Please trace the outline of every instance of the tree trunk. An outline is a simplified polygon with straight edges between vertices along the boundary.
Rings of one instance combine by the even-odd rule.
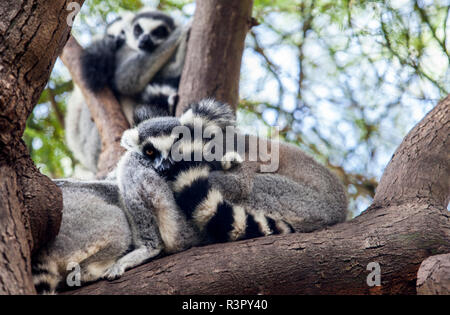
[[[35,166],[22,139],[27,118],[34,107],[47,82],[56,59],[69,36],[70,28],[67,22],[67,15],[72,12],[66,10],[68,4],[73,1],[54,0],[26,1],[7,0],[0,3],[0,181],[0,294],[34,293],[34,289],[31,278],[30,255],[57,234],[61,220],[62,200],[61,192],[47,177],[42,175]],[[83,0],[75,1],[82,4]]]
[[[213,97],[220,101],[228,103],[236,109],[239,98],[239,85],[241,61],[244,48],[244,42],[247,32],[253,24],[251,17],[253,0],[197,0],[193,24],[191,30],[187,54],[179,89],[180,102],[177,108],[177,116],[181,115],[186,107],[191,103],[207,97]]]
[[[116,98],[111,90],[106,87],[97,93],[91,92],[86,86],[82,79],[81,72],[80,57],[82,52],[82,48],[72,36],[64,48],[61,59],[68,69],[71,74],[73,80],[81,90],[93,118],[98,129],[102,144],[102,151],[99,157],[97,177],[104,178],[115,166],[124,152],[124,148],[120,144],[121,137],[124,131],[130,127]]]

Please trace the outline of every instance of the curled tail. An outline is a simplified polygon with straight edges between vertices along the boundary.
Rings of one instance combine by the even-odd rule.
[[[211,187],[208,180],[209,174],[209,169],[206,165],[202,167],[196,167],[180,172],[173,183],[173,187],[175,200],[180,209],[186,216],[188,220],[192,220],[201,232],[205,234],[207,238],[216,243],[248,239],[275,234],[282,234],[293,233],[294,230],[290,224],[285,221],[273,218],[260,212],[246,210],[242,207],[231,203],[225,200],[221,192]]]
[[[52,268],[51,264],[43,264],[39,263],[32,266],[32,270],[33,282],[36,290],[38,294],[55,294],[57,288],[61,281],[61,275],[57,272],[56,268]]]

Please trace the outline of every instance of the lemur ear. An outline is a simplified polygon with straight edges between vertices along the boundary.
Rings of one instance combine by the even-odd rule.
[[[130,151],[131,150],[136,150],[138,146],[139,136],[138,130],[137,128],[133,128],[125,131],[122,136],[121,141],[121,146]]]
[[[180,122],[184,125],[188,124],[192,124],[197,121],[201,121],[205,125],[209,125],[213,124],[223,129],[227,126],[235,126],[235,116],[231,106],[225,103],[219,102],[213,99],[204,99],[196,103],[191,104],[180,118]]]

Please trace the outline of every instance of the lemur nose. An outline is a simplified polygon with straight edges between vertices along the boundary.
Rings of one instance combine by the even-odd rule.
[[[147,35],[144,35],[140,38],[138,47],[149,52],[151,52],[155,47],[155,45],[152,40],[150,36],[151,35],[145,34]]]
[[[171,168],[172,164],[173,164],[171,159],[170,158],[166,158],[162,160],[161,160],[159,164],[156,168],[156,171],[161,175],[166,176]]]
[[[125,42],[125,38],[124,38],[120,36],[116,38],[116,44],[117,48],[120,48]]]

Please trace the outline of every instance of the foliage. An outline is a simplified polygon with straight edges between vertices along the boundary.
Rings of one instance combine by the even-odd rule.
[[[246,126],[259,126],[259,131],[266,130],[264,126],[279,125],[282,138],[298,145],[337,173],[348,188],[352,209],[362,211],[370,202],[383,169],[406,132],[441,98],[450,93],[450,45],[448,41],[449,17],[449,0],[400,0],[396,1],[330,0],[254,0],[254,14],[260,25],[251,30],[247,39],[242,70],[239,121],[244,130]],[[67,93],[71,88],[70,77],[61,65],[57,64],[50,81],[31,117],[24,137],[34,159],[44,173],[53,177],[70,176],[75,161],[64,144],[63,123],[60,113],[64,112]],[[160,1],[126,0],[103,1],[88,0],[75,24],[74,35],[85,45],[95,34],[102,32],[104,23],[113,19],[115,14],[123,10],[136,10],[145,5],[152,5],[183,18],[192,16],[194,5],[189,0],[164,0]]]
[[[251,32],[247,44],[248,48],[243,63],[242,93],[245,100],[241,105],[268,125],[279,125],[284,139],[294,143],[320,160],[336,172],[347,186],[353,209],[363,210],[371,201],[383,169],[406,132],[440,99],[450,93],[450,86],[448,29],[449,0],[437,1],[332,1],[328,0],[282,1],[268,1],[260,0],[255,2],[254,14],[262,24]]]

